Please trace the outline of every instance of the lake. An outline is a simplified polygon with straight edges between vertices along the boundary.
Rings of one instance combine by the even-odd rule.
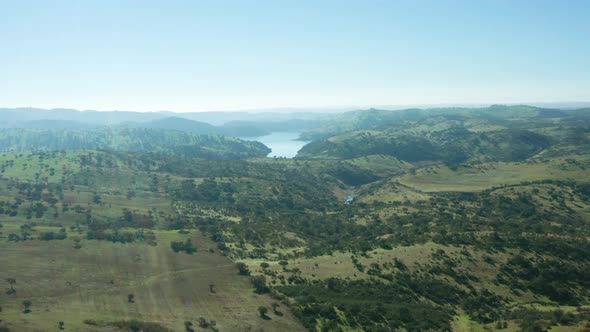
[[[280,157],[293,158],[297,153],[305,144],[309,143],[309,141],[299,141],[295,140],[300,136],[300,132],[272,132],[271,134],[263,136],[255,137],[242,138],[242,139],[252,141],[258,141],[264,144],[269,147],[273,151],[267,157]]]

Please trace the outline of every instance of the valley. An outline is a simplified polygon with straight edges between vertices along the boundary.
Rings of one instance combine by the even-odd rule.
[[[53,134],[57,143],[40,142],[33,129],[6,129],[0,135],[5,150],[0,155],[0,277],[5,287],[0,296],[0,319],[9,331],[34,331],[61,326],[73,331],[280,331],[538,331],[584,331],[590,318],[590,249],[588,225],[590,214],[590,135],[587,109],[555,112],[525,106],[465,109],[351,112],[347,117],[333,116],[329,137],[315,139],[292,158],[265,158],[268,146],[223,136],[188,134],[181,130],[136,128],[106,141],[100,131]],[[319,122],[313,133],[326,131]],[[9,143],[21,136],[26,144]],[[355,199],[349,204],[343,204],[352,192]],[[159,143],[147,148],[145,141]]]

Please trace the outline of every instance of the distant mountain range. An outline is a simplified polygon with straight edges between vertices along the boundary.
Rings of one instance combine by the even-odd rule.
[[[215,134],[239,137],[253,137],[266,135],[275,131],[300,131],[314,129],[324,124],[323,119],[329,118],[329,114],[317,113],[267,113],[219,112],[185,113],[180,114],[169,112],[131,112],[115,111],[109,112],[87,111],[81,111],[69,109],[53,109],[49,110],[32,108],[0,108],[0,128],[83,130],[108,126],[115,128],[139,128],[175,130],[197,134]]]
[[[576,107],[587,105],[587,103],[561,103],[562,108],[555,108],[521,105],[494,105],[487,107],[451,107],[391,109],[367,109],[363,110],[333,109],[310,111],[303,111],[299,109],[278,109],[272,112],[196,112],[188,113],[111,111],[107,112],[91,111],[81,111],[70,109],[4,108],[0,108],[0,128],[7,128],[65,130],[84,130],[108,127],[114,129],[135,128],[175,130],[195,134],[211,134],[238,137],[256,137],[279,131],[302,132],[301,140],[318,140],[349,131],[372,128],[407,121],[414,121],[435,115],[448,114],[474,114],[489,118],[563,117],[576,112]]]

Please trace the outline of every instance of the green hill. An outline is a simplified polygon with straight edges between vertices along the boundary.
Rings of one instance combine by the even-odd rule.
[[[520,126],[526,125],[525,120],[549,120],[559,118],[564,118],[576,113],[577,111],[552,109],[523,105],[493,105],[488,107],[476,108],[463,108],[459,107],[445,108],[390,110],[373,109],[353,111],[332,116],[325,124],[305,132],[300,136],[304,139],[317,140],[347,132],[366,129],[377,129],[386,126],[399,124],[405,122],[413,122],[429,118],[434,118],[438,116],[448,117],[457,116],[478,118],[492,122],[501,123],[520,121]]]
[[[78,131],[3,130],[1,143],[20,150],[0,153],[0,266],[0,279],[6,284],[0,298],[0,321],[11,331],[48,330],[63,322],[66,330],[95,331],[171,330],[274,331],[586,331],[590,317],[590,126],[584,110],[554,112],[536,108],[497,106],[483,109],[454,109],[452,114],[438,113],[336,134],[305,146],[298,159],[246,158],[263,155],[264,146],[216,135],[196,135],[177,130],[127,128]]]
[[[134,125],[141,128],[156,129],[175,130],[195,133],[200,134],[217,134],[218,132],[215,126],[202,122],[186,119],[179,117],[169,117],[161,119],[154,120],[144,123],[138,123]]]
[[[144,151],[174,153],[184,155],[215,159],[236,159],[266,156],[271,150],[259,142],[244,141],[234,138],[217,135],[197,135],[185,132],[173,130],[133,128],[114,129],[106,127],[100,129],[84,131],[35,130],[29,129],[0,129],[0,150],[7,151],[37,151],[44,150],[48,151],[63,150],[105,150],[128,151]]]
[[[548,147],[552,144],[551,138],[544,135],[527,130],[508,128],[511,126],[500,126],[495,122],[477,117],[455,116],[435,116],[422,120],[372,129],[349,132],[333,136],[327,139],[313,142],[303,147],[298,154],[298,158],[306,159],[311,158],[324,158],[347,159],[376,154],[389,155],[410,162],[439,162],[454,163],[479,160],[484,161],[512,161],[523,160]]]
[[[146,122],[127,124],[123,126],[135,128],[160,129],[181,131],[202,135],[210,135],[214,134],[219,135],[224,135],[238,137],[252,137],[265,135],[269,133],[268,131],[259,128],[255,126],[244,124],[237,124],[229,126],[214,126],[204,122],[201,122],[179,117],[166,117],[168,118],[159,119]]]

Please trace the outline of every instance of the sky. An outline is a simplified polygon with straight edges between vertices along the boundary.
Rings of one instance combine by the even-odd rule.
[[[84,0],[10,1],[0,0],[0,107],[27,107],[146,111],[170,110],[180,112],[274,108],[279,107],[321,107],[429,104],[508,103],[590,101],[590,1],[501,0],[431,1],[328,0],[174,1]]]

